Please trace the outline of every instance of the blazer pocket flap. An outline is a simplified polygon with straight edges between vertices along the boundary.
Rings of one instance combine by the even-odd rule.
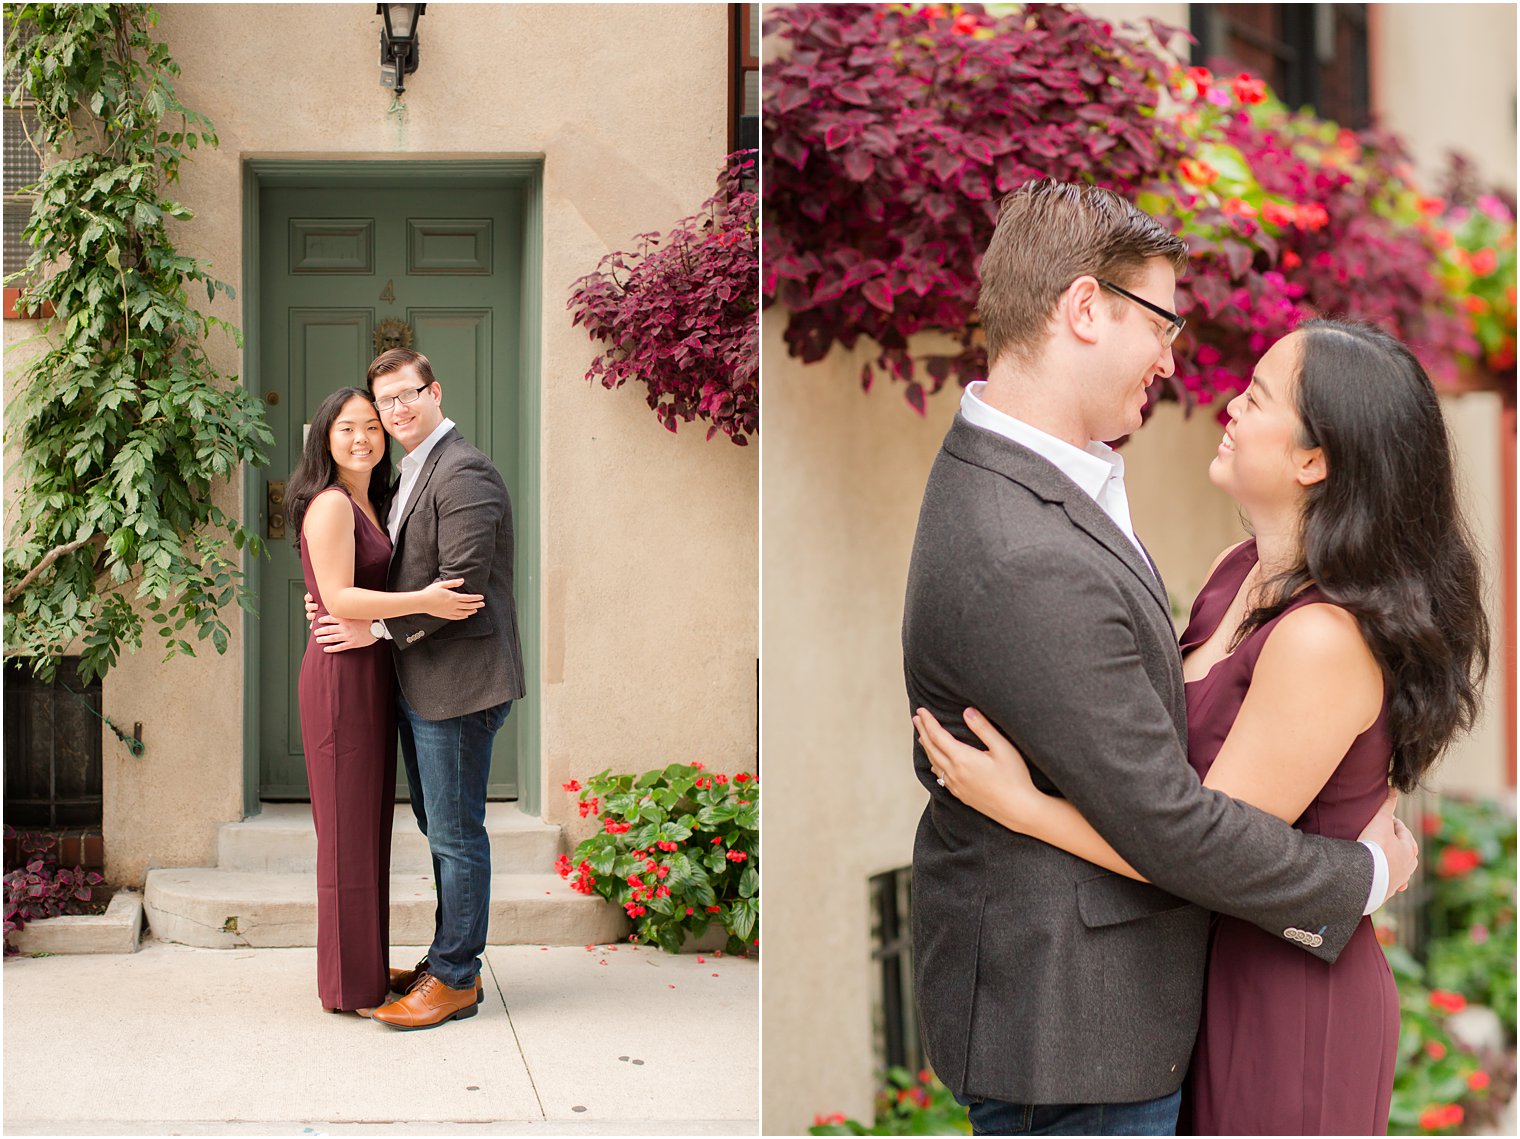
[[[1078,910],[1084,924],[1091,929],[1128,922],[1187,907],[1192,904],[1147,883],[1111,874],[1076,882]]]

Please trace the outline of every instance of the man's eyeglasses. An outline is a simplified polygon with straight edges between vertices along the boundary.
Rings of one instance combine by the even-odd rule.
[[[1178,315],[1162,308],[1106,280],[1094,278],[1100,286],[1108,290],[1138,304],[1167,321],[1169,326],[1162,334],[1162,348],[1169,348],[1186,325],[1186,320]]]
[[[415,403],[422,392],[432,385],[425,384],[415,389],[405,391],[394,397],[385,397],[375,400],[376,411],[385,412],[390,410],[398,404],[409,405]]]

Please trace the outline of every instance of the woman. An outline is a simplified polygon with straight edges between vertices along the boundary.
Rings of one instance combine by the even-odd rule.
[[[1230,421],[1209,470],[1211,480],[1240,504],[1254,537],[1217,558],[1181,639],[1188,714],[1189,761],[1206,784],[1313,833],[1354,840],[1393,788],[1411,791],[1455,735],[1474,721],[1489,648],[1477,563],[1458,511],[1447,433],[1433,386],[1411,353],[1379,330],[1339,322],[1311,320],[1273,346],[1262,359],[1248,389],[1229,404]],[[1197,1134],[1380,1134],[1386,1132],[1398,1036],[1398,991],[1366,917],[1333,967],[1239,919],[1216,914],[1212,930],[1203,1017],[1185,1090],[1181,1124]],[[1017,750],[974,709],[965,719],[990,752],[959,743],[921,708],[914,720],[937,777],[963,802],[1008,826],[1128,877],[1141,878],[1066,800],[1038,792]]]
[[[309,640],[298,683],[301,730],[318,844],[318,989],[327,1011],[354,1010],[365,1016],[388,998],[389,857],[395,792],[397,735],[393,669],[387,642],[336,654]],[[449,619],[465,618],[484,605],[481,595],[454,593],[464,579],[444,580],[417,592],[384,592],[392,545],[381,523],[389,497],[391,466],[385,434],[369,393],[351,386],[332,393],[316,410],[299,464],[288,483],[288,509],[301,555],[305,585],[323,614],[370,620],[422,612]]]

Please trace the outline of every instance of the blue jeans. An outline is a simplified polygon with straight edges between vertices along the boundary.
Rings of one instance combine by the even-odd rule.
[[[1175,1135],[1181,1094],[1180,1090],[1146,1102],[1111,1104],[1027,1105],[956,1095],[957,1102],[967,1107],[974,1135],[1082,1135],[1086,1136]]]
[[[487,940],[491,875],[489,839],[485,827],[486,792],[494,737],[508,716],[512,701],[474,713],[439,721],[423,718],[410,706],[398,688],[399,732],[414,814],[429,843],[436,884],[435,935],[428,953],[429,971],[443,984],[455,989],[473,988]]]

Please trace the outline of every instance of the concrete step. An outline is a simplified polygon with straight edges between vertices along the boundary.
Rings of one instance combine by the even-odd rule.
[[[145,886],[144,905],[149,926],[157,938],[187,945],[216,948],[315,946],[316,942],[316,874],[235,871],[211,867],[150,870]],[[497,874],[492,877],[488,940],[489,944],[580,945],[624,940],[631,928],[622,910],[595,896],[578,894],[554,873],[546,874]],[[436,894],[430,873],[395,874],[391,879],[390,944],[425,945],[432,941]]]
[[[218,833],[218,867],[230,871],[268,871],[282,873],[314,873],[316,862],[316,835],[309,803],[267,803],[259,814],[236,823],[223,824]],[[523,812],[515,803],[488,803],[485,822],[491,844],[491,863],[494,870],[519,874],[551,873],[560,850],[560,828]],[[395,810],[391,856],[393,874],[432,873],[426,837],[421,834],[409,805],[398,803]]]

